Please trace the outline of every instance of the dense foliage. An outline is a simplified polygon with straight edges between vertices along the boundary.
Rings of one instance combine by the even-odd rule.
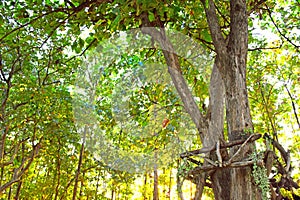
[[[189,150],[199,149],[202,145],[195,126],[186,111],[168,73],[163,51],[154,40],[139,29],[147,17],[150,27],[165,27],[179,57],[182,73],[192,92],[201,112],[206,115],[209,96],[209,80],[215,54],[211,36],[201,1],[156,1],[140,0],[136,1],[86,0],[26,0],[10,1],[0,1],[0,73],[1,103],[0,118],[1,124],[0,157],[0,199],[152,199],[157,184],[160,199],[190,198],[195,195],[196,187],[185,174],[196,166],[185,159],[180,159],[180,154]],[[271,183],[275,192],[289,199],[300,195],[299,185],[300,181],[300,54],[300,3],[296,0],[286,1],[248,1],[249,29],[247,76],[249,98],[255,133],[268,134],[257,141],[257,157],[262,156],[259,152],[273,150],[277,154],[268,180],[262,170],[257,173],[257,184]],[[214,1],[224,36],[228,34],[230,22],[228,1]],[[213,195],[208,181],[204,189],[204,195],[211,199]],[[277,150],[279,145],[284,151]]]

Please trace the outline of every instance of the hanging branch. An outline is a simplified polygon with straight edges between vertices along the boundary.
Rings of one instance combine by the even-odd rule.
[[[285,89],[286,89],[291,100],[292,105],[294,114],[299,128],[300,130],[300,122],[297,114],[297,110],[295,106],[294,99],[289,90],[290,89],[288,89],[286,84],[284,84]]]
[[[272,16],[272,14],[268,6],[266,4],[266,9],[271,20],[273,24],[277,30],[280,35],[292,45],[297,48],[298,52],[300,47],[300,46],[295,44],[296,43],[294,43],[284,34],[283,33],[279,28],[277,24],[275,22]]]
[[[248,51],[252,51],[263,50],[267,50],[280,49],[283,45],[283,43],[282,40],[279,46],[269,47],[262,47],[248,48]]]
[[[263,137],[266,139],[268,139],[276,149],[278,149],[281,155],[284,160],[284,161],[287,165],[288,161],[289,160],[290,160],[289,156],[290,156],[289,154],[283,147],[279,142],[273,139],[266,133],[265,133]]]

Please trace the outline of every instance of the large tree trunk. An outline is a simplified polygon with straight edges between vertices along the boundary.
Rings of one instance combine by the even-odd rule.
[[[232,141],[246,137],[253,131],[253,127],[251,118],[246,85],[246,65],[248,45],[248,21],[246,0],[230,0],[230,33],[227,39],[225,40],[222,34],[216,13],[214,2],[210,0],[207,6],[205,1],[202,2],[205,8],[209,26],[216,52],[219,65],[218,66],[219,69],[224,82],[225,90],[226,119],[227,121],[228,135],[229,141]],[[230,195],[230,199],[260,199],[260,193],[252,181],[250,167],[245,167],[243,168],[239,168],[231,169],[227,177],[230,179],[230,188],[224,185],[220,185],[221,190],[226,189],[227,188]],[[253,149],[253,146],[246,146],[237,158],[241,160],[249,156]],[[213,181],[225,178],[224,175],[225,171],[223,170]],[[236,152],[237,148],[231,148],[229,157],[231,156]],[[218,191],[215,191],[216,199],[223,199],[222,197],[218,198]]]
[[[152,28],[142,28],[143,32],[150,35],[154,39],[159,42],[164,54],[172,80],[187,112],[189,113],[199,132],[203,146],[209,148],[216,145],[216,142],[224,142],[224,124],[223,120],[224,102],[224,93],[225,95],[226,117],[229,141],[244,139],[243,137],[248,137],[253,130],[248,99],[246,83],[246,65],[248,45],[248,21],[246,0],[230,0],[230,35],[225,39],[221,31],[215,6],[213,0],[201,0],[207,16],[208,23],[215,48],[216,54],[216,58],[211,79],[210,94],[210,104],[207,116],[203,116],[193,98],[192,94],[187,85],[181,73],[179,62],[172,45],[166,36],[163,27],[159,30]],[[227,168],[222,167],[222,163],[220,163],[220,167],[209,174],[211,178],[215,199],[261,199],[261,193],[254,184],[251,177],[251,167]],[[241,161],[245,158],[249,157],[253,150],[253,146],[246,144],[234,161],[238,160]],[[225,150],[221,150],[221,159],[228,160],[236,152],[238,147],[232,148],[229,153]],[[221,160],[217,156],[212,154],[210,158],[215,161]],[[204,182],[197,186],[198,190],[202,190],[204,186]]]

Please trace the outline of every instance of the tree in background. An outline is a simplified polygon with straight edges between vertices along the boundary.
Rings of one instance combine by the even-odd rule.
[[[135,150],[143,149],[147,152],[157,148],[162,148],[165,143],[172,142],[172,137],[153,138],[148,141],[136,141],[125,131],[121,133],[117,131],[115,121],[110,110],[110,92],[118,81],[113,77],[120,68],[138,68],[138,63],[151,58],[149,52],[156,56],[160,62],[167,64],[169,73],[180,99],[173,100],[171,107],[176,107],[176,112],[169,115],[170,123],[161,129],[164,136],[171,133],[180,126],[177,122],[180,114],[186,112],[196,128],[202,148],[197,150],[182,152],[181,157],[186,164],[182,168],[183,179],[189,179],[198,186],[194,199],[200,199],[204,189],[208,185],[212,187],[215,199],[266,199],[269,194],[274,199],[284,196],[296,196],[295,191],[299,186],[291,177],[293,166],[291,154],[299,159],[299,117],[299,101],[297,94],[299,79],[299,31],[297,31],[299,11],[299,3],[295,1],[253,1],[235,0],[224,2],[210,0],[206,1],[124,1],[97,0],[81,1],[5,1],[1,2],[0,37],[0,56],[1,88],[3,92],[1,99],[1,130],[0,155],[1,176],[0,191],[9,199],[33,196],[37,199],[53,198],[58,199],[78,198],[82,196],[100,198],[97,193],[100,179],[91,180],[96,173],[105,180],[109,174],[115,174],[124,180],[128,180],[125,175],[96,160],[84,149],[84,145],[75,130],[69,86],[74,84],[74,76],[81,62],[79,57],[85,55],[113,34],[139,27],[145,37],[150,35],[153,45],[152,51],[144,49],[137,53],[136,66],[129,62],[119,66],[114,65],[102,72],[101,81],[108,83],[104,88],[97,91],[102,95],[106,93],[107,100],[97,104],[102,119],[100,126],[105,129],[112,140],[127,148],[135,141]],[[168,30],[175,30],[188,36],[199,42],[214,59],[208,87],[203,79],[200,70],[178,54],[176,43],[168,35]],[[130,116],[135,116],[143,128],[146,117],[138,108],[137,96],[142,103],[146,103],[154,99],[157,104],[164,105],[160,99],[169,100],[173,93],[162,93],[164,85],[157,83],[145,87],[133,94]],[[295,142],[287,152],[280,143],[287,137],[281,133],[284,119],[295,135],[289,139]],[[272,45],[253,33],[260,26],[271,29],[267,34],[273,32],[279,36]],[[266,131],[264,139],[266,145],[260,153],[254,143]],[[92,31],[84,38],[80,34],[88,28]],[[123,188],[117,183],[111,198],[115,198],[116,188]],[[123,189],[123,194],[129,199],[128,189]],[[191,49],[193,54],[197,54],[197,49]],[[98,171],[110,171],[99,175]],[[208,106],[205,100],[209,94]],[[95,187],[89,188],[93,181]]]

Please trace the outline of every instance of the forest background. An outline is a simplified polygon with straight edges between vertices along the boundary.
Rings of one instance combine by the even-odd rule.
[[[234,200],[247,195],[246,188],[257,197],[265,199],[297,199],[300,195],[300,124],[299,120],[300,90],[300,62],[299,58],[300,42],[300,1],[211,1],[155,1],[139,0],[135,1],[85,0],[31,0],[9,1],[0,1],[0,73],[1,103],[0,118],[1,124],[0,157],[0,199],[177,199],[224,199],[224,183],[217,178],[227,176],[243,184],[231,184],[230,194]],[[242,82],[247,82],[247,89],[242,83],[237,93],[242,96],[239,106],[248,101],[250,110],[236,108],[243,113],[231,118],[247,122],[241,126],[230,119],[234,112],[230,106],[235,104],[229,100],[230,77],[222,67],[237,64],[227,61],[225,55],[238,60],[236,69],[241,69]],[[247,174],[252,174],[250,184],[232,174],[241,174],[240,168],[245,168]],[[229,55],[223,52],[225,45]],[[234,133],[236,127],[242,128]]]

